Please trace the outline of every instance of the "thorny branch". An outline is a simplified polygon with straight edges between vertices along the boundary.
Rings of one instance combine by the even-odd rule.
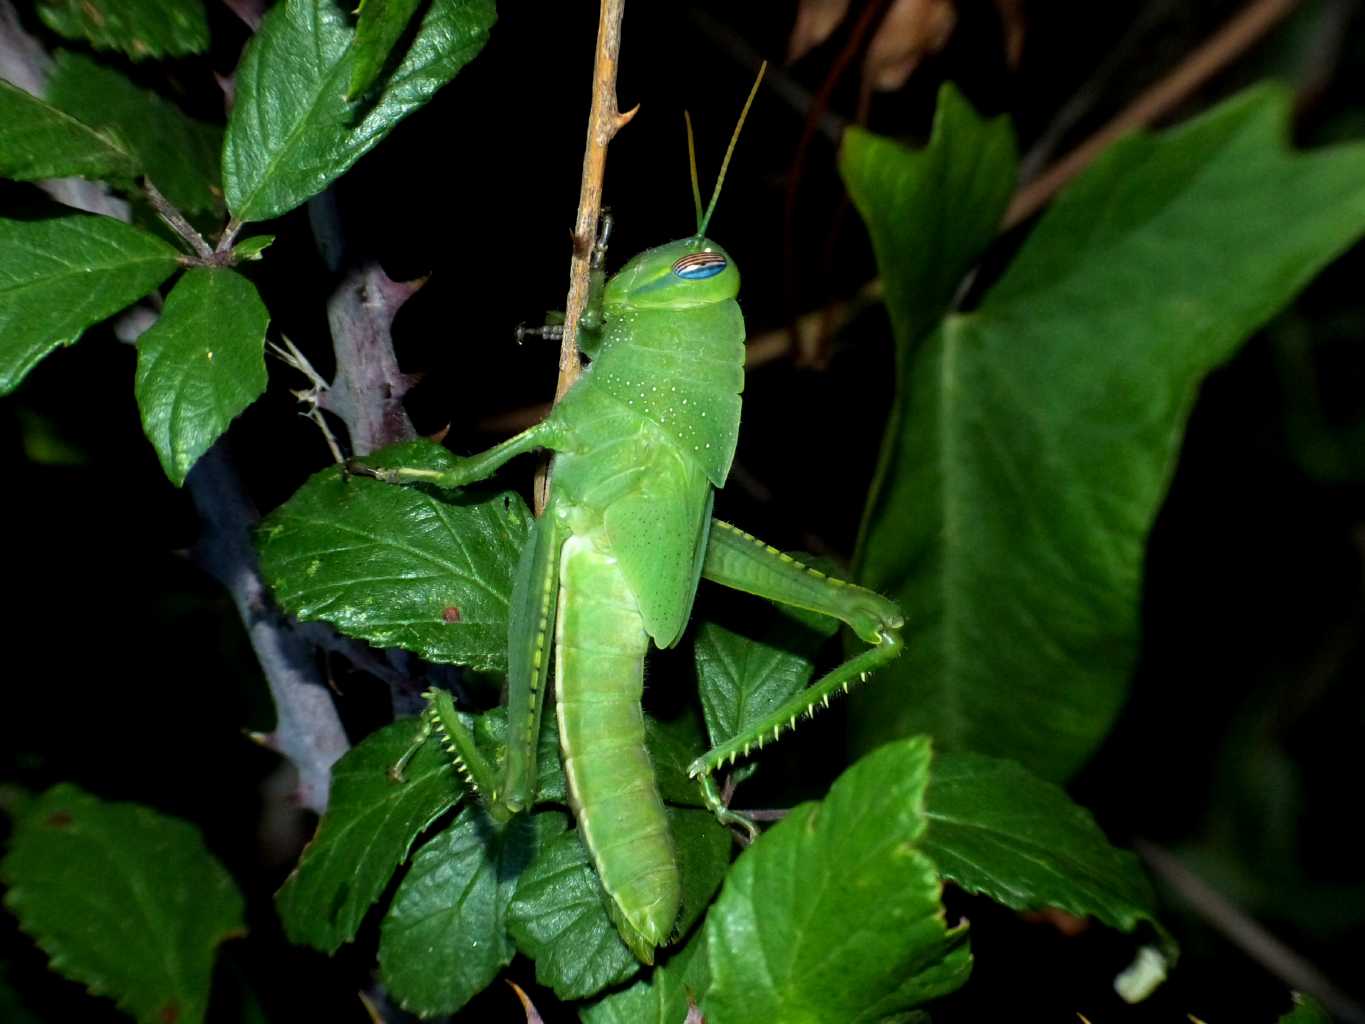
[[[586,307],[590,274],[589,262],[601,208],[607,146],[621,128],[631,120],[638,108],[622,113],[618,108],[616,89],[624,0],[601,0],[593,79],[593,91],[584,156],[578,209],[574,231],[565,324],[561,345],[558,378],[554,402],[560,401],[581,373],[577,341],[578,322]],[[543,472],[536,477],[535,502],[537,516],[544,509],[549,487],[548,476]]]
[[[316,659],[317,640],[285,618],[272,601],[260,573],[249,533],[257,515],[228,459],[222,440],[201,459],[185,483],[205,529],[194,551],[201,566],[222,583],[234,602],[262,669],[276,707],[277,723],[272,733],[257,738],[291,763],[299,776],[292,794],[294,804],[320,813],[327,805],[331,764],[350,746]],[[37,96],[41,94],[52,62],[40,44],[24,31],[9,0],[0,0],[0,76]],[[127,221],[131,213],[128,204],[112,196],[104,185],[74,178],[42,182],[42,188],[60,202]],[[148,184],[148,193],[159,213],[170,214],[173,227],[189,239],[202,261],[206,245],[189,224],[173,224],[179,213]],[[157,313],[143,304],[123,316],[128,329],[116,332],[129,343],[156,320]],[[236,231],[231,225],[216,253],[226,252]]]

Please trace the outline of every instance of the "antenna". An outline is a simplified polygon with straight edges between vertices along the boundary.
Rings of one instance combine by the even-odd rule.
[[[689,113],[685,109],[684,114],[686,127],[692,192],[698,229],[698,235],[702,234],[702,209],[695,152],[694,135]]]
[[[717,182],[704,215],[699,216],[697,236],[702,237],[713,213],[741,130],[766,71],[767,62],[764,61],[744,105],[724,156]],[[694,161],[694,193],[698,209],[700,209],[700,198],[696,183]],[[691,149],[690,117],[688,118],[689,130],[689,148]]]

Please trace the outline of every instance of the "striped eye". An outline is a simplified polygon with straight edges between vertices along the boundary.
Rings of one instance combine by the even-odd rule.
[[[697,252],[682,256],[673,264],[672,269],[677,276],[686,280],[699,280],[712,277],[722,272],[727,267],[727,260],[723,254],[715,252]]]

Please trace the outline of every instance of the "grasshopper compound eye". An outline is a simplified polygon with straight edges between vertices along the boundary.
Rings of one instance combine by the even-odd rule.
[[[727,261],[723,253],[707,252],[687,253],[672,264],[672,273],[685,280],[703,280],[720,274],[727,267]]]

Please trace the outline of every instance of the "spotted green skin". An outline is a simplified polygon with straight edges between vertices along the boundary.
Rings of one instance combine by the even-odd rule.
[[[515,578],[509,618],[508,749],[500,779],[482,757],[451,707],[431,718],[494,817],[503,820],[530,806],[534,796],[536,742],[551,653],[556,667],[557,720],[570,800],[580,833],[608,897],[608,908],[626,944],[647,964],[671,935],[680,907],[681,882],[668,824],[645,743],[641,699],[644,659],[651,645],[669,648],[682,637],[701,576],[731,588],[836,617],[871,646],[690,765],[709,807],[726,823],[755,827],[723,806],[710,773],[761,746],[900,653],[902,616],[894,604],[864,589],[821,574],[732,526],[711,519],[714,490],[726,482],[737,439],[743,383],[744,325],[736,300],[740,277],[731,260],[713,277],[688,280],[673,272],[678,258],[702,250],[726,255],[709,240],[695,236],[649,250],[633,259],[607,282],[595,271],[589,308],[580,324],[580,344],[592,362],[545,421],[448,471],[405,469],[372,471],[389,482],[423,481],[452,489],[485,477],[518,454],[545,447],[556,452],[550,500],[525,550]]]
[[[719,249],[701,239],[686,239],[648,251],[629,262],[605,287],[599,337],[586,339],[596,356],[547,422],[556,442],[551,499],[545,511],[566,537],[559,563],[559,597],[555,640],[558,725],[571,805],[622,935],[642,960],[652,960],[652,948],[667,941],[680,907],[681,884],[668,824],[645,746],[641,707],[644,658],[651,642],[665,648],[679,641],[690,615],[708,537],[713,490],[726,480],[737,440],[743,379],[744,324],[735,298],[740,280],[732,262],[714,277],[690,281],[674,275],[672,266],[685,252]]]

